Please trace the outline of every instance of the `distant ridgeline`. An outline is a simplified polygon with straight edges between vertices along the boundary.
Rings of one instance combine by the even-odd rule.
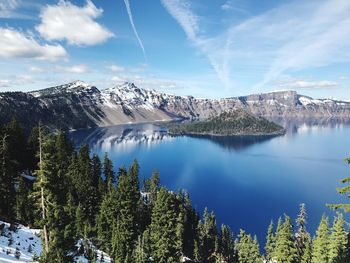
[[[285,133],[284,128],[279,125],[267,120],[262,117],[258,117],[242,109],[238,109],[236,110],[226,111],[217,116],[212,117],[207,120],[180,124],[174,124],[169,127],[169,133],[176,135],[211,135],[215,136],[258,135],[280,135]]]
[[[160,121],[170,121],[176,119],[206,119],[219,114],[230,109],[243,109],[258,116],[290,118],[328,118],[332,117],[343,118],[350,118],[350,102],[327,99],[315,99],[298,94],[294,91],[283,91],[220,99],[201,99],[190,96],[180,96],[172,95],[153,90],[139,88],[132,83],[124,83],[111,88],[102,90],[81,81],[76,81],[68,84],[30,92],[6,92],[0,93],[0,123],[7,123],[14,117],[28,130],[32,128],[41,120],[43,124],[51,128],[74,129],[132,123]]]

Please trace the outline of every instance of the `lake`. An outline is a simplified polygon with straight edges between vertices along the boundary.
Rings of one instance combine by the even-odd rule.
[[[350,175],[350,166],[345,163],[344,158],[350,156],[350,123],[337,120],[278,120],[287,130],[286,135],[277,137],[191,137],[187,136],[173,137],[168,135],[164,124],[150,124],[124,125],[75,131],[70,134],[77,144],[89,143],[93,152],[102,157],[107,151],[116,168],[122,165],[130,165],[134,159],[139,160],[141,177],[149,177],[153,169],[157,169],[160,173],[162,185],[171,190],[187,189],[193,204],[202,214],[205,207],[215,212],[218,224],[225,223],[237,234],[240,228],[257,235],[260,241],[264,243],[268,224],[272,218],[276,223],[278,217],[286,213],[295,220],[300,203],[306,203],[308,215],[308,229],[313,235],[323,212],[331,216],[335,214],[324,205],[328,203],[347,201],[345,197],[340,197],[336,191],[341,179]]]

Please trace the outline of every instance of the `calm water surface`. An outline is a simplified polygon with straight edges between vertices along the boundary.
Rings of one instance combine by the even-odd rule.
[[[281,121],[288,131],[286,135],[272,138],[266,137],[222,137],[216,138],[204,137],[200,138],[183,136],[178,138],[169,136],[162,124],[126,125],[76,131],[70,134],[77,144],[89,143],[93,151],[101,157],[107,152],[117,168],[121,165],[130,165],[135,158],[139,161],[141,168],[141,177],[149,177],[153,169],[158,169],[161,175],[161,183],[171,190],[185,189],[189,192],[193,205],[201,212],[207,207],[216,213],[218,224],[224,223],[229,224],[236,234],[241,227],[253,234],[257,234],[260,241],[264,241],[268,224],[272,218],[276,223],[279,216],[285,213],[295,219],[300,202],[306,203],[309,215],[308,224],[309,229],[313,234],[324,211],[331,216],[335,215],[324,204],[343,201],[335,190],[341,179],[350,175],[350,167],[344,162],[344,158],[350,155],[350,125],[339,122],[309,122]]]

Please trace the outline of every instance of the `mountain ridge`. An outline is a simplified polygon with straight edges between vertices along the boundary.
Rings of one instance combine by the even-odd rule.
[[[176,119],[206,119],[227,110],[240,108],[262,117],[291,117],[295,118],[342,117],[346,118],[350,117],[350,102],[330,99],[314,99],[308,96],[301,95],[294,91],[280,91],[228,98],[214,99],[196,98],[192,96],[179,96],[142,88],[128,82],[106,89],[100,90],[96,87],[82,81],[75,81],[63,85],[27,92],[6,92],[0,93],[0,122],[6,122],[15,116],[26,127],[32,126],[40,121],[52,128],[73,129],[131,123],[162,121],[170,121]]]

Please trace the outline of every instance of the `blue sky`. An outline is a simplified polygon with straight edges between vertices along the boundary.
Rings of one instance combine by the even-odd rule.
[[[296,90],[300,93],[316,97],[350,99],[350,0],[298,0],[294,1],[278,0],[263,1],[259,0],[73,0],[0,0],[0,90],[5,91],[41,89],[79,79],[95,85],[101,89],[116,85],[125,81],[131,81],[144,88],[152,88],[168,93],[213,98],[235,96],[279,90]]]

